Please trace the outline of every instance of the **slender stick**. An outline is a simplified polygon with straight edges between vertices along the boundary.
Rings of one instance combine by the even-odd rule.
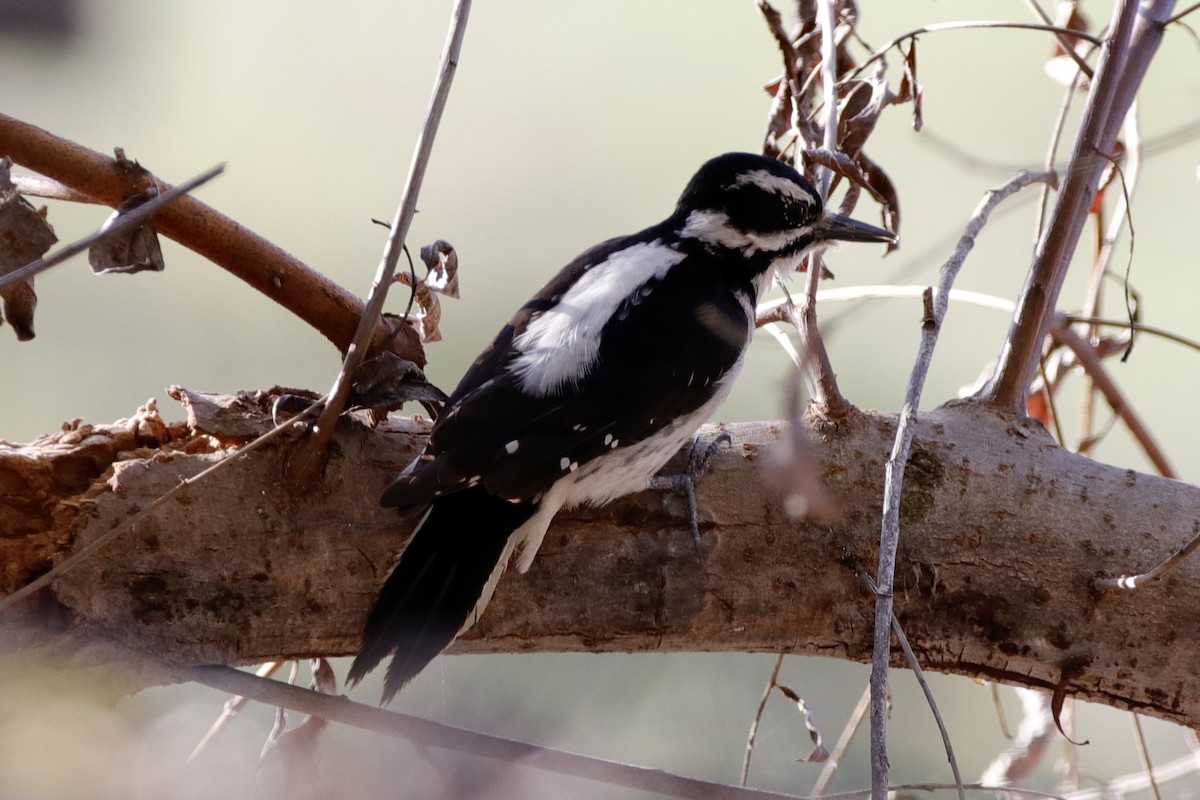
[[[1028,386],[1037,368],[1038,359],[1070,261],[1096,193],[1100,175],[1113,148],[1115,137],[1161,39],[1161,22],[1169,13],[1173,0],[1151,0],[1142,6],[1135,0],[1117,0],[1108,38],[1102,47],[1077,138],[1050,221],[1038,246],[994,373],[975,399],[995,404],[1015,414],[1023,413]]]
[[[51,255],[43,257],[0,277],[0,291],[16,283],[31,279],[38,274],[51,268],[86,250],[94,244],[140,223],[171,203],[185,196],[222,173],[226,167],[222,164],[213,167],[197,176],[173,188],[120,216],[110,225],[61,248]]]
[[[1134,332],[1141,332],[1146,334],[1160,337],[1192,349],[1200,351],[1200,340],[1191,339],[1165,329],[1127,320],[1115,320],[1093,317],[1087,317],[1074,314],[1063,315],[1062,319],[1065,324],[1082,323],[1099,326],[1119,327]]]
[[[1069,37],[1074,35],[1055,29],[1054,33],[1059,45],[1065,54],[1069,56],[1076,64],[1081,72],[1090,79],[1093,75],[1092,69],[1076,51]],[[1040,19],[1041,23],[1051,29],[1055,28],[1053,22],[1045,12],[1035,0],[1027,0],[1026,4],[1036,16]]]
[[[1152,434],[1104,368],[1100,358],[1090,344],[1074,330],[1062,322],[1062,318],[1056,318],[1049,332],[1056,343],[1070,348],[1083,368],[1115,413],[1127,427],[1146,455],[1162,476],[1173,478],[1178,475]]]
[[[831,153],[838,153],[838,108],[836,84],[837,80],[836,47],[835,37],[837,21],[835,3],[831,0],[820,0],[818,4],[818,23],[822,31],[821,43],[823,92],[825,111],[823,134],[823,148]],[[833,179],[833,170],[829,167],[818,167],[820,193],[827,202]]]
[[[836,772],[862,722],[866,715],[870,705],[871,692],[869,684],[864,689],[837,741],[810,792],[810,796],[815,798],[822,795]]]
[[[1165,560],[1150,570],[1136,575],[1113,578],[1097,579],[1092,583],[1095,590],[1114,589],[1118,588],[1130,590],[1135,589],[1148,582],[1167,574],[1200,546],[1200,533],[1193,537],[1182,547]]]
[[[910,645],[898,619],[893,614],[892,621],[893,632],[904,653],[930,708],[941,736],[943,744],[955,783],[959,800],[965,800],[964,786],[958,764],[948,732],[931,689],[918,660]]]
[[[1139,757],[1148,780],[1151,798],[1155,800],[1163,800],[1154,775],[1154,769],[1150,759],[1146,741],[1140,719],[1140,715],[1135,712],[1130,712],[1135,741]]]
[[[437,132],[446,104],[458,62],[472,0],[457,0],[452,11],[451,24],[425,120],[413,154],[400,203],[390,227],[390,232],[367,300],[351,345],[346,351],[342,366],[328,395],[328,400],[305,447],[298,452],[293,462],[293,473],[300,485],[306,485],[319,475],[324,453],[332,435],[336,421],[344,409],[350,390],[354,373],[366,356],[371,340],[371,334],[380,320],[384,304],[414,215],[421,186]]]
[[[1100,45],[1100,40],[1086,32],[1050,25],[1017,22],[972,20],[930,24],[914,29],[893,39],[861,62],[853,74],[858,75],[876,61],[884,57],[888,51],[906,40],[927,33],[942,31],[997,28],[1020,30],[1046,31],[1082,39]]]
[[[753,750],[758,728],[765,710],[766,705],[777,683],[778,675],[785,657],[785,653],[780,653],[777,657],[748,732],[747,741],[740,777],[740,785],[745,786],[747,782]]]
[[[886,800],[889,768],[886,754],[888,669],[890,661],[893,603],[892,591],[900,531],[899,524],[901,491],[922,392],[940,330],[948,308],[952,285],[975,241],[997,204],[1023,187],[1053,179],[1053,174],[1022,172],[1001,187],[989,191],[974,212],[953,254],[941,268],[938,289],[930,304],[932,313],[926,315],[920,347],[910,378],[893,448],[886,467],[879,559],[875,581],[876,595],[871,683],[872,800]]]
[[[799,310],[792,320],[799,332],[805,355],[804,361],[812,402],[823,407],[824,413],[831,418],[843,417],[850,407],[839,389],[834,371],[818,327],[816,308],[816,295],[822,269],[819,257],[809,257],[807,261],[807,270],[804,297]],[[818,17],[821,28],[822,73],[825,114],[823,134],[823,148],[831,153],[837,152],[838,132],[838,111],[836,81],[836,10],[832,0],[821,0]],[[821,194],[827,203],[834,171],[828,167],[817,167]]]

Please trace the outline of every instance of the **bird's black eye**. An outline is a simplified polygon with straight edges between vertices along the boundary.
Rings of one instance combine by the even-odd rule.
[[[812,208],[809,203],[794,199],[785,199],[783,203],[784,211],[784,216],[789,227],[795,228],[803,226],[811,222],[812,216]]]

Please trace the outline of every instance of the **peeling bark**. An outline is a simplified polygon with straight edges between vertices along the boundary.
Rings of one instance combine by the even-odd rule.
[[[1096,594],[1093,578],[1144,570],[1164,559],[1200,530],[1200,488],[1095,462],[1060,449],[1044,433],[976,404],[953,404],[922,415],[906,480],[895,608],[924,667],[1046,689],[1062,685],[1074,696],[1200,726],[1200,610],[1192,598],[1200,567],[1189,559],[1170,575],[1137,591]],[[826,483],[845,506],[842,521],[824,525],[790,519],[761,478],[761,456],[781,432],[781,423],[724,424],[735,446],[718,454],[698,493],[704,536],[696,547],[676,509],[665,511],[659,495],[647,491],[598,509],[559,514],[530,573],[506,576],[481,622],[455,646],[456,652],[716,650],[808,653],[865,661],[870,659],[872,604],[857,571],[873,572],[884,468],[894,432],[894,418],[864,412],[833,426],[814,419]],[[296,438],[285,438],[230,465],[144,517],[93,558],[59,578],[47,594],[18,608],[77,638],[106,637],[181,663],[247,663],[278,658],[353,653],[369,604],[407,534],[393,514],[376,506],[381,488],[423,443],[424,423],[398,417],[373,430],[355,418],[344,418],[323,481],[315,492],[294,495],[281,477]],[[245,396],[216,416],[194,413],[190,425],[164,425],[152,405],[112,426],[85,426],[23,446],[0,444],[0,593],[8,593],[145,506],[183,479],[226,457],[251,433],[268,429],[267,396]],[[193,411],[207,408],[192,395]]]

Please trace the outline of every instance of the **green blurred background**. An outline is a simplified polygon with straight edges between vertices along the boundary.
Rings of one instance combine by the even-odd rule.
[[[0,81],[3,111],[104,152],[118,146],[164,179],[178,182],[220,161],[229,169],[198,196],[354,291],[367,292],[385,235],[370,219],[391,218],[425,110],[449,15],[450,2],[79,2],[66,35],[0,29]],[[449,239],[460,252],[462,299],[444,304],[443,342],[429,346],[429,376],[447,390],[514,308],[579,251],[603,238],[635,230],[664,217],[697,165],[718,152],[759,149],[770,100],[761,87],[778,73],[778,54],[753,3],[685,0],[588,4],[527,0],[476,5],[409,242]],[[21,344],[0,328],[6,402],[0,408],[0,438],[23,442],[77,417],[96,423],[125,417],[152,396],[170,419],[182,418],[162,389],[173,383],[211,392],[285,385],[325,391],[340,361],[327,341],[220,269],[167,241],[166,273],[94,278],[82,257],[38,279],[37,339]],[[455,724],[717,780],[736,781],[749,723],[773,660],[768,655],[452,657],[440,659],[403,693],[396,707]],[[1043,34],[994,30],[932,33],[919,41],[925,132],[915,133],[906,106],[886,113],[867,150],[890,173],[901,195],[903,248],[885,260],[874,247],[845,247],[827,259],[839,285],[931,282],[983,191],[1042,161],[1063,91],[1043,71],[1051,44]],[[111,707],[79,684],[21,674],[0,678],[0,797],[248,796],[270,711],[250,710],[205,766],[180,772],[179,763],[219,710],[222,697],[195,688],[153,689]],[[1194,302],[1200,278],[1190,237],[1200,219],[1199,142],[1169,135],[1200,117],[1200,56],[1195,40],[1178,28],[1170,30],[1141,95],[1142,136],[1154,145],[1137,190],[1132,280],[1144,299],[1144,321],[1200,338]],[[407,745],[337,728],[322,756],[329,793],[349,797],[406,787],[419,797],[439,787],[451,796],[626,797],[624,791],[434,752],[423,758]],[[860,406],[891,411],[899,406],[919,334],[920,308],[911,300],[827,306],[828,345],[845,394]],[[1195,352],[1143,336],[1128,364],[1110,366],[1187,481],[1198,479]],[[974,380],[999,348],[1009,320],[994,310],[952,306],[925,396],[930,408]],[[956,285],[1012,299],[1021,285],[1031,249],[1033,193],[995,216]],[[949,780],[935,729],[910,674],[896,674],[891,759],[896,781]],[[968,779],[1005,747],[988,688],[942,677],[934,683]],[[751,782],[767,788],[806,792],[821,767],[795,761],[810,750],[800,717],[777,696],[760,731]],[[1032,19],[1024,3],[862,2],[859,33],[875,47],[923,23],[974,18]],[[828,741],[835,738],[866,680],[865,667],[798,657],[787,662],[783,679],[807,698]],[[789,363],[770,337],[760,336],[721,419],[744,420],[779,417]],[[1093,741],[1078,757],[1102,778],[1138,768],[1126,716],[1081,705],[1076,737]],[[64,243],[98,227],[107,210],[51,203],[51,220]],[[1145,460],[1118,427],[1097,451],[1104,461],[1148,470]],[[831,789],[866,786],[865,744],[858,743]],[[1149,722],[1156,761],[1185,752],[1178,730]],[[1069,279],[1060,307],[1070,310],[1082,301],[1083,269]],[[1084,8],[1100,26],[1110,13],[1107,3]],[[1039,771],[1043,788],[1056,783],[1052,759]],[[877,209],[864,200],[855,216],[875,222]],[[372,702],[378,691],[370,684],[353,695]],[[1000,693],[1012,719],[1017,705],[1007,689]],[[983,163],[966,164],[947,142]],[[1113,263],[1125,268],[1127,245]]]

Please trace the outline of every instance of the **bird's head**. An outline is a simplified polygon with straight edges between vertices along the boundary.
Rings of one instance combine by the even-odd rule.
[[[674,218],[681,221],[678,233],[682,238],[697,240],[709,246],[735,251],[762,269],[770,267],[772,271],[795,267],[808,252],[838,241],[894,243],[897,239],[894,233],[826,210],[817,189],[792,167],[775,159],[748,153],[729,153],[710,160],[699,169],[680,197]]]

